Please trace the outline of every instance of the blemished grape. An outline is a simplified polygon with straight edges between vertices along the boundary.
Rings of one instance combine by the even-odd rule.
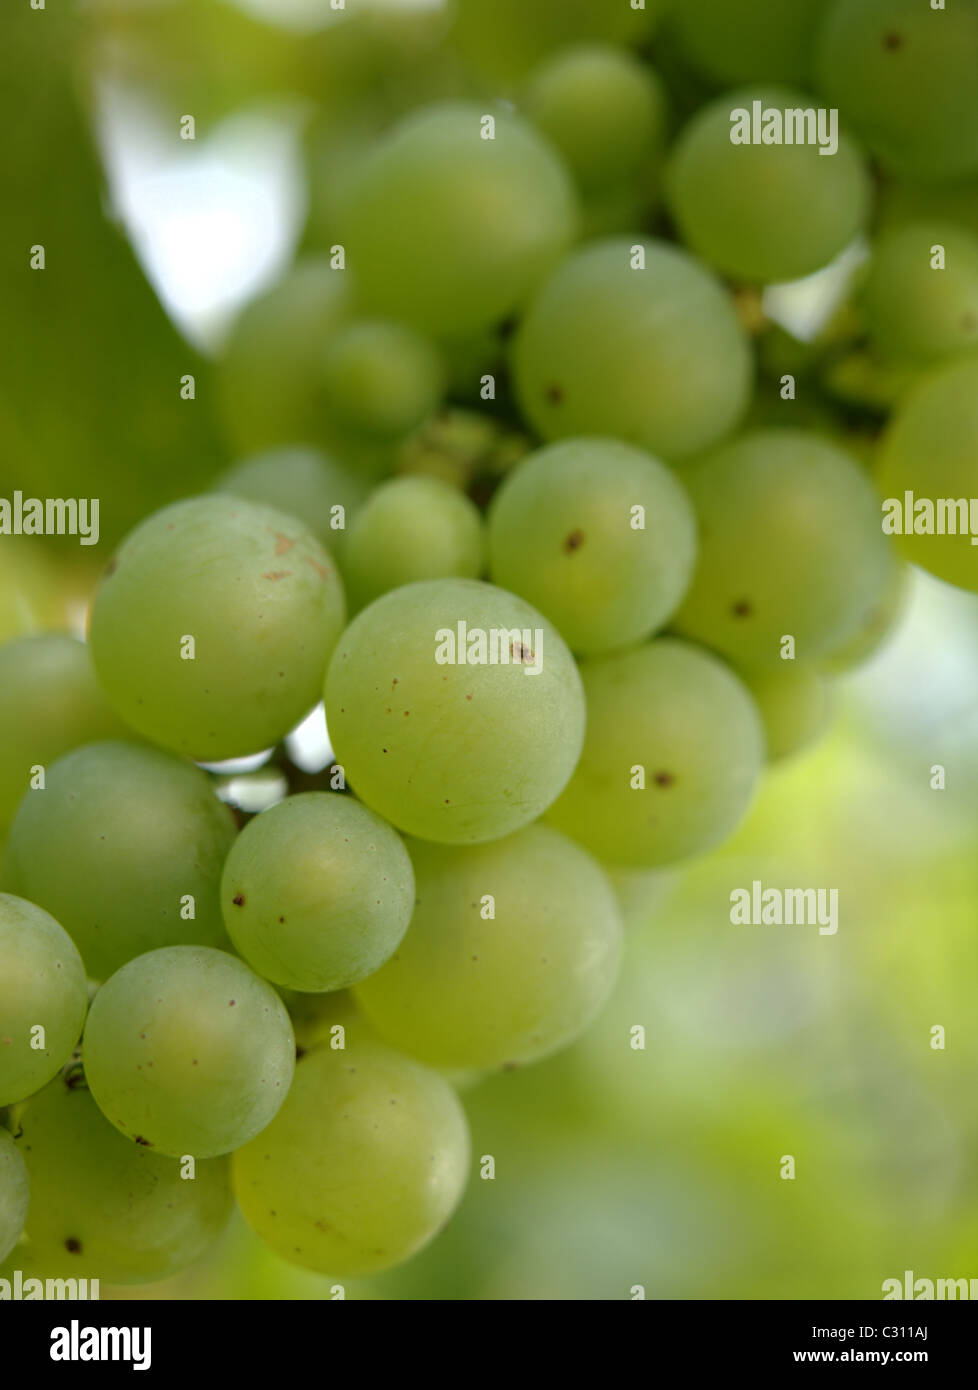
[[[235,834],[233,816],[217,797],[205,772],[160,749],[130,742],[112,741],[87,745],[64,756],[47,769],[45,788],[26,792],[12,828],[9,845],[11,871],[18,889],[53,915],[73,939],[92,978],[103,980],[132,958],[152,949],[175,944],[219,945],[224,941],[219,896],[220,875]]]
[[[345,621],[343,586],[334,562],[304,524],[280,511],[231,496],[213,495],[186,500],[154,514],[127,537],[102,577],[92,609],[90,638],[96,670],[107,695],[129,724],[153,741],[202,761],[216,761],[260,752],[286,735],[318,703],[325,666]]]
[[[576,439],[553,444],[527,457],[511,472],[494,498],[489,519],[490,574],[493,582],[524,597],[553,622],[573,651],[594,654],[635,643],[663,625],[677,609],[692,579],[697,547],[694,511],[677,477],[650,455],[614,440]]]
[[[832,710],[829,683],[819,671],[809,666],[783,661],[779,667],[742,673],[745,682],[755,700],[763,723],[768,756],[771,762],[790,757],[807,748],[822,736]]]
[[[867,609],[883,596],[896,558],[882,530],[879,498],[864,470],[844,451],[826,439],[799,431],[770,429],[749,433],[689,465],[681,474],[696,507],[700,530],[700,558],[691,588],[674,622],[678,630],[746,666],[772,666],[781,660],[783,639],[793,637],[797,659],[810,663],[855,633]]]
[[[891,502],[898,523],[897,544],[906,559],[949,583],[978,593],[978,548],[970,543],[976,506],[972,499],[978,496],[978,357],[971,353],[930,371],[900,404],[893,417],[884,440],[878,482],[883,498]],[[920,531],[907,535],[906,494],[911,494],[910,521]],[[946,533],[938,534],[939,523]]]
[[[324,379],[327,404],[339,421],[352,431],[381,440],[401,438],[422,423],[439,406],[445,386],[445,369],[437,350],[428,339],[403,324],[358,319],[339,333],[327,349],[324,361]]]
[[[30,1187],[28,1175],[22,1156],[9,1131],[0,1124],[0,1262],[4,1261],[19,1239],[25,1224],[28,1208]]]
[[[712,655],[686,642],[661,637],[639,647],[582,663],[581,669],[588,709],[587,734],[580,762],[564,793],[547,812],[547,821],[610,864],[642,869],[671,864],[717,845],[735,829],[750,805],[765,759],[764,734],[757,706],[740,678]]]
[[[164,1278],[194,1262],[220,1234],[232,1210],[229,1163],[223,1158],[198,1161],[192,1167],[124,1139],[102,1115],[77,1070],[52,1081],[20,1110],[17,1146],[27,1168],[32,1192],[26,1228],[32,1257],[51,1274],[71,1275],[123,1284],[138,1284]]]
[[[174,1157],[212,1158],[238,1148],[265,1128],[280,1107],[291,1084],[295,1058],[294,1034],[285,1007],[273,988],[243,962],[217,949],[178,946],[152,951],[128,963],[101,987],[90,1008],[82,1046],[86,1078],[98,1106],[117,1129],[137,1144]]]
[[[0,645],[0,832],[9,826],[23,794],[28,790],[32,767],[46,766],[66,752],[88,742],[126,735],[126,727],[107,701],[97,683],[86,644],[64,634],[36,634]]]
[[[978,171],[978,87],[974,79],[978,64],[978,3],[974,0],[958,0],[938,10],[917,0],[834,0],[818,33],[814,66],[820,90],[880,160],[896,172],[935,181]]]
[[[752,351],[728,295],[712,274],[678,248],[665,243],[617,238],[592,244],[565,259],[533,299],[516,335],[512,357],[515,391],[527,420],[548,440],[580,435],[612,436],[644,448],[671,463],[709,446],[735,427],[748,405],[753,373]]]
[[[363,162],[343,220],[348,263],[356,279],[358,302],[371,313],[402,320],[436,335],[460,336],[490,327],[517,309],[574,238],[577,228],[577,206],[572,184],[564,165],[542,136],[517,116],[497,111],[493,138],[485,138],[484,109],[476,104],[444,103],[414,111],[382,139]]]
[[[669,0],[646,0],[641,10],[630,5],[580,0],[462,0],[458,1],[452,37],[467,65],[494,90],[506,90],[547,55],[577,42],[595,42],[619,44],[642,43],[652,32]]]
[[[565,786],[580,753],[585,723],[584,697],[574,659],[554,627],[524,600],[486,583],[445,578],[408,585],[383,596],[362,612],[346,630],[330,664],[326,686],[326,717],[335,753],[358,797],[407,833],[447,843],[472,843],[501,837],[536,819]]]
[[[826,158],[817,143],[732,144],[731,111],[752,111],[759,100],[764,110],[815,112],[819,102],[812,96],[786,88],[747,88],[725,94],[699,112],[681,134],[672,152],[666,175],[666,197],[689,248],[725,275],[750,282],[767,283],[796,280],[820,269],[846,248],[866,226],[871,204],[871,185],[865,162],[853,143],[840,131],[837,152]]]
[[[563,49],[534,71],[523,92],[522,110],[562,153],[582,189],[603,189],[627,182],[654,159],[663,142],[666,116],[666,95],[655,72],[625,50],[613,47],[583,46]]]
[[[340,990],[376,971],[397,947],[410,921],[414,897],[412,864],[400,838],[381,818],[351,798],[333,793],[312,792],[287,798],[252,820],[238,837],[226,863],[222,884],[222,903],[227,930],[240,954],[263,977],[296,991],[318,992]]]
[[[467,1120],[453,1089],[440,1075],[375,1042],[350,1036],[344,1049],[316,1048],[300,1059],[289,1098],[266,1131],[233,1156],[233,1176],[239,1204],[251,1227],[281,1256],[292,1263],[340,1277],[378,1272],[404,1261],[427,1244],[450,1218],[461,1197],[468,1175],[470,1148]]]
[[[383,1039],[426,1062],[446,1068],[478,1068],[535,1060],[569,1043],[585,1028],[610,995],[619,966],[622,928],[616,898],[605,874],[585,851],[548,826],[535,825],[488,845],[452,847],[413,841],[408,844],[415,869],[417,903],[408,934],[384,967],[356,988],[357,1002]]]
[[[809,78],[813,45],[819,22],[827,6],[827,0],[752,0],[682,0],[669,11],[684,54],[699,69],[717,81],[730,84],[764,81],[804,82]]]
[[[485,553],[484,525],[476,507],[460,490],[435,477],[409,476],[388,481],[376,488],[351,527],[342,568],[352,609],[359,609],[392,589],[421,580],[453,577],[475,579],[482,573]]]
[[[68,1059],[80,1037],[88,1003],[88,990],[84,964],[72,940],[55,919],[34,903],[0,892],[0,1106],[20,1101],[42,1088]]]
[[[892,356],[924,361],[978,347],[978,236],[949,222],[923,221],[892,228],[877,240],[862,288],[862,298],[868,326],[880,350]]]
[[[302,446],[290,446],[263,452],[242,461],[227,471],[216,483],[214,491],[232,494],[271,507],[300,519],[332,555],[341,555],[353,520],[365,500],[367,490],[361,479],[349,468],[317,450]]]

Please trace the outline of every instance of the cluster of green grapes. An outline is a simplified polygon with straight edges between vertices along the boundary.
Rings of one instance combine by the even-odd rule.
[[[610,995],[622,953],[621,884],[711,850],[742,822],[767,763],[801,750],[826,727],[832,679],[872,654],[898,619],[908,560],[978,592],[978,556],[967,535],[887,536],[880,520],[884,496],[969,497],[978,487],[978,1],[901,0],[460,1],[426,69],[438,96],[405,82],[388,121],[356,120],[302,256],[234,325],[218,364],[219,407],[238,460],[216,486],[144,518],[105,567],[90,609],[87,644],[59,632],[17,637],[0,648],[0,838],[0,1257],[27,1269],[129,1282],[160,1280],[195,1260],[223,1229],[232,1199],[271,1248],[295,1264],[343,1278],[382,1270],[413,1255],[451,1218],[472,1166],[460,1091],[488,1072],[541,1059],[577,1038]],[[214,765],[276,751],[322,699],[333,761],[310,780],[284,758],[289,794],[250,819],[218,798]],[[763,287],[819,271],[862,237],[871,246],[843,307],[812,342],[800,342],[766,316]],[[732,142],[731,111],[840,108],[839,147]]]

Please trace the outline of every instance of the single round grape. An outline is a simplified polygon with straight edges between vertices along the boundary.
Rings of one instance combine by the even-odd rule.
[[[383,596],[361,613],[345,632],[329,667],[326,686],[326,719],[335,752],[358,796],[402,831],[447,843],[470,843],[502,837],[537,818],[566,785],[581,749],[586,712],[579,675],[571,655],[559,634],[536,610],[512,594],[476,581],[445,579],[407,585]]]
[[[701,538],[699,562],[692,585],[675,621],[677,629],[747,666],[771,666],[780,662],[784,637],[794,637],[796,657],[808,663],[852,636],[868,608],[883,595],[895,564],[891,546],[882,531],[879,499],[864,470],[845,452],[829,441],[800,431],[771,429],[752,432],[714,451],[682,472],[697,511]]]
[[[233,1155],[233,1175],[239,1204],[249,1224],[272,1249],[292,1263],[340,1277],[380,1272],[409,1258],[430,1241],[450,1218],[465,1188],[471,1145],[464,1112],[451,1086],[441,1076],[375,1042],[348,1037],[346,1049],[316,1048],[305,1055],[297,1066],[293,1087],[281,1111],[265,1132]]]
[[[149,952],[124,966],[96,993],[85,1029],[83,1052],[87,1081],[98,1106],[115,1127],[135,1143],[175,1157],[211,1158],[239,1147],[267,1126],[285,1099],[292,1078],[295,1056],[294,1036],[286,1009],[273,988],[236,957],[207,947],[177,946]]]
[[[649,163],[663,143],[667,104],[662,84],[653,70],[628,52],[616,47],[582,45],[561,50],[532,73],[524,91],[522,104],[524,112],[562,154],[583,189],[600,189],[625,183]]]
[[[434,477],[408,476],[386,482],[375,489],[352,526],[344,558],[344,576],[352,608],[359,609],[390,590],[421,580],[454,577],[476,579],[482,572],[485,548],[484,527],[477,507],[457,488]]]
[[[413,872],[408,854],[398,834],[372,812],[346,795],[315,792],[288,797],[251,821],[236,841],[227,861],[222,882],[222,903],[227,930],[240,953],[258,973],[280,985],[299,991],[320,992],[342,989],[376,971],[397,947],[410,921],[414,898]]]
[[[356,988],[355,995],[368,1020],[388,1042],[429,1063],[447,1068],[476,1068],[536,1060],[569,1043],[585,1029],[612,991],[620,961],[622,925],[614,892],[604,873],[585,851],[548,826],[534,825],[488,845],[451,847],[414,841],[408,845],[415,868],[417,901],[409,932],[386,965]]]
[[[808,78],[817,26],[826,7],[826,0],[792,0],[787,6],[783,0],[683,0],[669,13],[682,50],[691,63],[711,78],[728,85],[757,81],[805,82]]]
[[[578,435],[613,435],[671,461],[707,447],[734,427],[749,403],[753,372],[751,348],[728,295],[710,273],[682,251],[668,244],[615,239],[590,244],[565,260],[532,301],[516,336],[512,358],[515,390],[527,419],[547,440]]]
[[[673,150],[666,176],[667,197],[684,239],[692,251],[726,276],[762,284],[802,278],[827,264],[867,226],[871,203],[871,185],[864,159],[844,133],[839,136],[838,152],[827,158],[817,143],[732,144],[731,112],[740,109],[751,113],[755,102],[776,111],[816,110],[817,99],[787,88],[748,89],[726,94],[697,113],[681,134]]]
[[[231,496],[212,495],[186,500],[153,515],[128,536],[103,575],[92,609],[90,639],[97,674],[111,701],[136,730],[164,746],[206,762],[245,756],[270,747],[287,734],[318,702],[325,666],[345,621],[343,586],[333,560],[303,524],[282,512]]]
[[[216,483],[214,491],[231,494],[272,507],[300,519],[332,555],[341,555],[353,519],[365,500],[366,489],[360,478],[344,465],[314,449],[302,446],[291,446],[263,452],[244,460],[227,471]]]
[[[877,240],[861,291],[868,326],[880,350],[892,356],[924,361],[978,347],[978,236],[949,222],[918,221],[890,229]],[[936,269],[934,263],[937,247],[944,249],[944,265]]]
[[[819,31],[814,62],[820,90],[886,166],[902,174],[937,180],[978,171],[978,14],[977,0],[957,0],[939,10],[917,0],[834,0]]]
[[[32,1256],[47,1273],[135,1285],[165,1278],[193,1263],[221,1233],[232,1211],[229,1162],[223,1158],[198,1161],[192,1167],[125,1140],[103,1117],[77,1070],[55,1079],[20,1111],[18,1145],[30,1177],[31,1198],[26,1227]]]
[[[32,902],[0,892],[0,1106],[20,1101],[41,1089],[67,1060],[80,1037],[88,1003],[88,989],[84,963],[70,937],[52,916]]]
[[[346,428],[380,440],[398,439],[417,427],[437,409],[444,391],[445,370],[438,352],[429,340],[405,325],[377,320],[357,320],[337,335],[325,353],[324,374],[326,396],[330,409]]]
[[[692,579],[697,547],[694,510],[676,476],[648,454],[613,440],[577,439],[551,445],[528,456],[511,472],[494,498],[489,517],[490,572],[493,582],[524,597],[551,620],[574,651],[592,654],[631,644],[664,625],[679,605]]]
[[[475,0],[458,0],[451,38],[468,68],[493,90],[507,90],[550,53],[576,43],[638,44],[647,41],[668,0],[646,0],[641,10],[626,3],[597,3],[591,0]]]
[[[971,544],[971,535],[978,532],[978,507],[972,499],[978,497],[978,357],[971,353],[930,371],[898,406],[883,442],[878,485],[905,533],[906,493],[912,494],[914,509],[921,503],[932,503],[930,521],[934,534],[897,534],[897,543],[906,559],[951,584],[978,593],[978,548]],[[926,515],[916,515],[913,524],[923,527],[929,523]],[[944,526],[945,534],[937,534],[938,521]],[[947,534],[950,522],[958,533]],[[946,503],[939,513],[938,502]]]
[[[830,685],[818,671],[809,666],[785,661],[779,667],[743,673],[743,678],[757,705],[764,727],[768,756],[772,762],[792,756],[813,744],[824,732],[831,713]]]
[[[240,451],[257,451],[299,442],[322,443],[331,433],[332,419],[326,398],[323,365],[326,346],[352,318],[352,296],[348,271],[332,267],[327,256],[300,261],[283,278],[248,304],[232,325],[219,362],[217,382],[220,416],[228,438]]]
[[[546,820],[611,864],[645,869],[673,863],[717,845],[733,831],[747,811],[765,761],[764,737],[759,711],[743,683],[727,666],[696,646],[668,637],[623,652],[583,662],[581,669],[588,709],[588,730],[580,762],[564,793],[549,810]]]
[[[358,300],[367,311],[404,321],[436,335],[460,336],[490,327],[517,309],[570,243],[578,227],[574,190],[563,164],[542,137],[517,116],[498,112],[492,138],[485,138],[484,109],[476,104],[444,103],[412,112],[381,140],[363,162],[343,220],[348,262],[356,278]]]
[[[71,749],[96,740],[127,735],[125,726],[107,701],[97,683],[86,645],[65,634],[36,634],[0,645],[0,730],[0,832],[10,825],[21,797],[28,790],[32,767],[46,766]]]
[[[0,1263],[4,1260],[19,1240],[25,1224],[28,1208],[30,1189],[28,1174],[22,1156],[9,1131],[0,1124]]]
[[[176,944],[217,945],[224,941],[219,896],[220,875],[236,831],[230,810],[216,796],[207,774],[182,759],[145,745],[114,741],[87,745],[64,756],[47,769],[45,788],[26,792],[11,831],[8,853],[17,888],[52,914],[74,940],[92,977],[101,981],[132,958],[157,947]]]

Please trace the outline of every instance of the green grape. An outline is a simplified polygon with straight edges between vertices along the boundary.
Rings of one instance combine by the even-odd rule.
[[[621,44],[645,42],[669,0],[646,0],[642,9],[609,0],[495,0],[458,0],[455,24],[450,36],[468,67],[493,89],[508,89],[551,52],[575,43],[590,42]]]
[[[978,171],[978,8],[977,0],[956,0],[939,10],[920,0],[834,0],[820,29],[814,62],[820,89],[885,165],[899,173],[932,181]]]
[[[764,727],[768,756],[771,761],[787,758],[805,749],[822,735],[830,717],[831,707],[829,686],[823,675],[809,666],[784,661],[779,668],[743,672],[742,676],[758,707]]]
[[[4,1261],[20,1238],[27,1217],[30,1187],[28,1175],[22,1156],[9,1131],[0,1125],[0,1262]]]
[[[267,451],[244,460],[227,471],[215,484],[215,491],[232,494],[298,517],[333,555],[342,554],[350,524],[365,500],[366,488],[359,478],[345,466],[312,448],[293,446]]]
[[[326,347],[352,316],[350,278],[345,270],[332,267],[327,256],[299,262],[277,283],[245,307],[231,329],[219,363],[218,402],[222,423],[231,442],[241,451],[256,451],[303,441],[319,443],[329,434],[331,421],[325,395],[323,364]]]
[[[622,926],[614,891],[603,872],[585,851],[549,827],[536,824],[488,845],[453,847],[412,842],[409,846],[415,869],[416,907],[408,934],[384,967],[356,988],[355,995],[368,1020],[387,1041],[428,1063],[448,1068],[478,1068],[533,1061],[569,1043],[584,1030],[610,994],[619,968]]]
[[[766,110],[816,110],[817,99],[787,88],[749,88],[726,94],[700,111],[682,132],[673,150],[666,176],[667,198],[684,240],[699,257],[727,276],[751,282],[768,283],[796,280],[822,268],[866,228],[871,205],[871,183],[863,157],[844,133],[839,136],[838,151],[827,158],[818,144],[732,144],[732,111],[752,112],[756,101]]]
[[[614,47],[585,46],[563,49],[534,71],[524,91],[523,111],[563,155],[582,189],[601,189],[625,183],[651,162],[665,141],[666,95],[655,72],[628,52]]]
[[[671,461],[706,447],[732,429],[748,406],[753,372],[751,350],[730,298],[713,276],[684,252],[662,242],[635,242],[644,251],[645,269],[632,269],[639,257],[627,238],[592,243],[567,259],[548,280],[530,306],[515,339],[512,359],[515,389],[526,418],[547,440],[576,435],[614,435]]]
[[[0,1106],[20,1101],[41,1089],[67,1060],[80,1037],[88,1003],[88,988],[83,961],[70,937],[53,917],[34,903],[0,892]],[[42,1035],[33,1031],[43,1029],[43,1046],[37,1046]]]
[[[799,431],[770,429],[749,433],[702,458],[682,472],[699,518],[701,544],[698,568],[675,624],[679,631],[748,666],[772,666],[780,661],[785,637],[794,638],[796,656],[807,664],[854,635],[867,609],[883,595],[894,565],[891,547],[882,531],[879,501],[867,474],[851,457],[829,440]]]
[[[450,1218],[465,1188],[471,1145],[464,1112],[451,1086],[442,1077],[376,1042],[348,1037],[346,1049],[316,1048],[299,1061],[293,1087],[279,1114],[264,1133],[233,1155],[233,1174],[238,1203],[252,1228],[275,1252],[294,1264],[342,1277],[377,1272],[408,1259],[430,1241]]]
[[[385,595],[362,612],[345,632],[328,669],[325,712],[334,750],[357,794],[376,811],[407,833],[448,843],[470,843],[502,837],[537,818],[565,786],[577,760],[584,734],[585,706],[576,664],[558,633],[536,610],[514,595],[477,581],[446,579],[410,584]]]
[[[238,951],[260,975],[288,988],[311,992],[340,990],[376,971],[396,948],[410,921],[413,904],[413,876],[410,860],[400,838],[383,820],[351,798],[333,793],[312,792],[287,798],[252,820],[235,842],[227,861],[222,882],[222,903],[227,929]]]
[[[868,326],[880,350],[897,357],[920,360],[933,359],[978,346],[978,236],[949,222],[918,221],[888,230],[876,243],[861,293]],[[935,248],[943,248],[944,266],[934,267]]]
[[[107,702],[96,681],[88,650],[82,642],[63,634],[37,634],[0,645],[0,770],[0,831],[9,826],[23,794],[28,790],[32,767],[48,765],[63,754],[87,742],[126,735],[125,727]]]
[[[272,987],[238,959],[217,949],[177,946],[149,952],[126,964],[101,987],[91,1005],[83,1043],[84,1068],[93,1097],[111,1123],[137,1143],[176,1157],[210,1158],[234,1150],[264,1129],[282,1104],[291,1083],[295,1058],[294,1035],[285,1006]]]
[[[978,529],[978,461],[978,356],[972,354],[952,361],[928,373],[899,405],[884,439],[878,484],[884,498],[891,501],[905,533],[906,494],[910,494],[911,517],[922,533],[897,534],[897,542],[905,558],[948,583],[978,593],[978,548],[971,543]],[[937,534],[938,523],[949,530],[946,510],[958,534]],[[953,504],[938,510],[939,502]],[[928,502],[932,516],[926,515]],[[933,534],[925,532],[929,523]]]
[[[220,1234],[231,1212],[230,1171],[227,1159],[198,1160],[192,1167],[127,1141],[107,1122],[75,1070],[55,1079],[20,1111],[18,1146],[26,1165],[32,1191],[26,1229],[32,1257],[44,1271],[129,1285],[162,1279],[193,1263]]]
[[[344,576],[352,607],[357,610],[392,589],[419,580],[454,577],[475,579],[482,573],[485,545],[483,521],[475,505],[459,490],[435,477],[410,476],[391,480],[376,489],[352,525],[344,558]]]
[[[641,869],[671,864],[715,846],[734,830],[747,810],[764,763],[764,735],[758,710],[742,681],[725,665],[698,647],[670,638],[662,638],[627,651],[586,661],[581,669],[588,709],[587,734],[580,762],[566,790],[547,813],[547,820],[610,864]]]
[[[153,515],[128,536],[103,575],[92,607],[90,640],[97,674],[110,700],[136,730],[169,748],[207,762],[244,756],[269,748],[284,736],[317,704],[324,668],[345,620],[343,587],[332,559],[302,522],[279,511],[234,497],[216,494],[182,501]]]
[[[859,626],[852,636],[839,646],[833,648],[818,661],[818,669],[828,677],[844,674],[860,666],[877,654],[891,636],[904,615],[908,598],[910,570],[908,565],[900,563],[893,567],[891,578],[883,594],[865,610]]]
[[[483,138],[485,111],[475,104],[445,103],[412,112],[378,143],[363,163],[344,216],[344,237],[360,303],[370,312],[401,319],[436,335],[456,337],[486,329],[515,311],[574,238],[578,218],[574,193],[566,168],[535,130],[515,115],[496,113],[494,138]]]
[[[339,421],[352,431],[381,440],[401,438],[417,427],[437,409],[444,391],[445,369],[436,347],[426,338],[403,324],[359,319],[338,334],[327,350],[324,361],[324,382],[327,404]]]
[[[681,0],[670,13],[684,55],[700,70],[717,81],[730,85],[757,81],[805,82],[810,74],[812,44],[827,0],[750,0]]]
[[[75,941],[91,977],[102,980],[128,961],[150,949],[173,944],[217,945],[224,941],[219,896],[220,874],[235,833],[233,816],[216,796],[205,772],[163,751],[135,743],[106,742],[87,745],[64,756],[47,769],[45,788],[26,792],[11,832],[8,852],[17,889],[51,913]]]
[[[678,607],[692,579],[697,547],[695,515],[676,476],[651,456],[614,440],[582,439],[554,444],[530,455],[509,475],[493,501],[489,519],[490,574],[495,583],[524,597],[549,617],[573,650],[593,655],[638,641],[663,625]]]

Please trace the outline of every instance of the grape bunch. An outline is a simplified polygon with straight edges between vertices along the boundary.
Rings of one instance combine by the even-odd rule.
[[[220,1237],[235,1203],[258,1236],[286,1261],[342,1280],[405,1262],[450,1221],[474,1169],[462,1092],[490,1074],[541,1061],[578,1039],[612,995],[626,943],[622,883],[709,853],[744,822],[767,765],[806,750],[829,727],[833,681],[874,654],[899,622],[911,563],[973,593],[978,586],[978,162],[978,0],[935,9],[920,0],[493,0],[462,0],[439,23],[354,2],[310,43],[356,55],[340,105],[309,123],[309,226],[294,264],[239,313],[219,351],[208,400],[226,440],[223,473],[180,459],[181,496],[145,513],[101,566],[81,641],[31,570],[11,570],[0,546],[0,1261],[41,1272],[150,1284],[191,1265]],[[731,139],[734,112],[812,113],[810,135],[839,120],[834,143]],[[776,316],[783,284],[815,275],[830,302],[810,332]],[[885,502],[951,498],[958,529],[885,524]],[[299,728],[314,728],[322,754],[310,770],[296,751]]]

